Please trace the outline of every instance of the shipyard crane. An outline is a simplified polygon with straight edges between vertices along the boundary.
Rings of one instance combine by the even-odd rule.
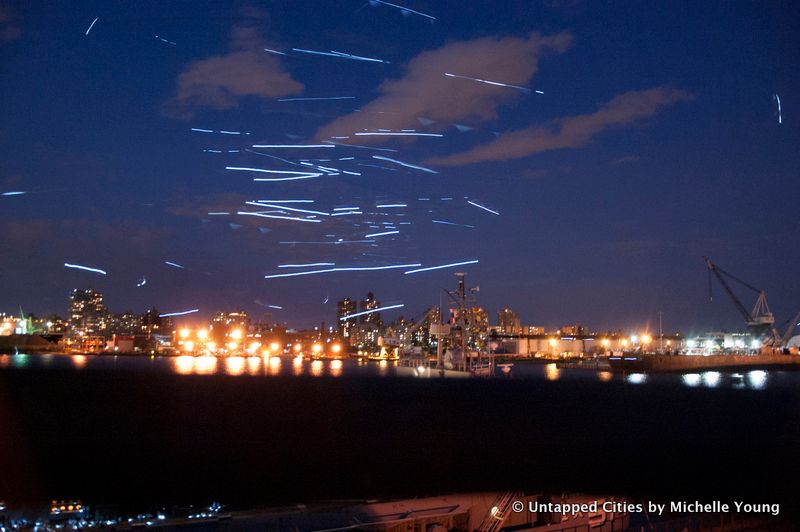
[[[781,336],[774,325],[775,319],[767,304],[766,293],[763,289],[759,289],[720,268],[707,257],[703,257],[709,272],[709,300],[713,300],[711,292],[711,274],[715,276],[729,296],[740,313],[744,318],[748,329],[755,335],[761,338],[764,345],[770,345],[776,347],[783,345]],[[752,311],[747,309],[735,294],[726,280],[726,277],[757,293],[758,297]]]

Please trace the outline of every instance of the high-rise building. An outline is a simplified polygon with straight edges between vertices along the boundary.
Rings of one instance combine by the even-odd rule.
[[[358,344],[363,347],[372,348],[377,347],[377,340],[381,333],[383,323],[379,312],[369,312],[368,314],[364,314],[359,317],[358,332]],[[376,300],[373,293],[369,292],[366,299],[359,302],[359,312],[373,311],[380,307],[380,302]]]
[[[485,309],[476,306],[468,309],[468,327],[469,335],[468,342],[471,348],[476,349],[483,349],[486,345],[489,325],[488,320],[488,313]]]
[[[212,319],[212,337],[216,342],[221,343],[232,332],[239,331],[233,335],[239,339],[246,337],[250,326],[250,320],[246,311],[242,310],[227,312],[219,312],[214,315]]]
[[[518,317],[514,311],[507,307],[498,312],[498,325],[503,334],[517,334],[521,332],[520,321]]]
[[[348,318],[348,316],[356,313],[356,303],[349,298],[345,298],[337,303],[337,327],[339,335],[343,338],[348,340],[354,337],[356,326],[356,318]]]
[[[107,334],[110,324],[110,315],[103,302],[103,294],[93,289],[74,289],[69,298],[69,331],[71,335],[90,336],[102,336]]]

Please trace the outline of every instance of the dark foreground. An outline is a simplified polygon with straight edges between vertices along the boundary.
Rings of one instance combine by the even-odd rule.
[[[7,370],[0,372],[0,499],[18,506],[40,506],[52,499],[70,498],[129,506],[205,503],[212,500],[243,506],[364,498],[411,497],[458,492],[519,489],[529,492],[589,492],[668,500],[780,502],[782,516],[798,510],[794,487],[800,475],[800,395],[786,390],[762,391],[611,385],[598,382],[466,381],[360,378],[349,379],[214,377],[92,372]]]

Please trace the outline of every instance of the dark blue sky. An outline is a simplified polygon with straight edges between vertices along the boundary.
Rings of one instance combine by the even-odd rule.
[[[714,303],[708,303],[703,254],[751,283],[766,288],[779,324],[800,309],[798,218],[800,19],[790,3],[737,3],[460,2],[398,1],[437,20],[362,1],[186,2],[0,2],[0,192],[25,191],[24,195],[0,196],[0,309],[64,313],[69,289],[91,285],[103,291],[113,311],[201,309],[201,314],[240,306],[258,315],[274,304],[273,318],[300,326],[334,321],[336,299],[361,298],[371,289],[383,303],[404,303],[406,308],[385,317],[415,316],[439,300],[439,289],[454,284],[453,268],[404,276],[403,270],[334,273],[264,280],[284,263],[333,262],[342,267],[418,263],[429,266],[479,258],[480,263],[466,267],[469,283],[481,285],[478,303],[494,313],[507,304],[527,323],[552,327],[580,321],[595,329],[652,326],[663,311],[665,328],[687,332],[741,326],[738,314],[716,285]],[[365,213],[310,223],[236,215],[237,211],[259,211],[245,200],[311,198],[316,203],[296,206],[331,213],[335,207],[357,205]],[[252,182],[262,174],[224,170],[228,166],[293,171],[304,157],[333,159],[314,163],[358,173],[276,183]],[[367,148],[260,150],[296,164],[242,151],[254,144],[317,143],[334,135]],[[375,231],[389,221],[401,232],[358,244],[280,244],[289,241],[359,240]],[[354,132],[381,129],[416,129],[443,137],[355,137]],[[383,63],[293,52],[291,48],[341,52],[388,61]],[[527,87],[542,94],[444,76],[444,72]],[[107,276],[63,268],[65,261],[107,270]],[[376,159],[374,154],[433,169],[435,174]],[[190,132],[190,128],[251,132],[250,136]],[[335,97],[354,99],[282,102],[281,98]],[[407,203],[406,209],[376,209],[380,203]],[[467,199],[500,212],[499,217],[468,204]],[[783,123],[778,123],[774,93],[780,96]],[[474,227],[432,223],[435,219]],[[746,306],[755,298],[742,291]]]

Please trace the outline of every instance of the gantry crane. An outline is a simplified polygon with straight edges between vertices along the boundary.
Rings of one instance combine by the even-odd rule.
[[[759,289],[720,268],[707,257],[703,257],[709,272],[709,299],[712,300],[711,287],[711,273],[716,277],[733,302],[737,309],[744,318],[748,329],[756,336],[760,338],[763,344],[775,347],[782,347],[785,342],[775,327],[775,318],[769,308],[766,297],[766,293],[763,289]],[[726,277],[757,293],[758,297],[752,311],[748,311],[733,291],[726,280]]]

